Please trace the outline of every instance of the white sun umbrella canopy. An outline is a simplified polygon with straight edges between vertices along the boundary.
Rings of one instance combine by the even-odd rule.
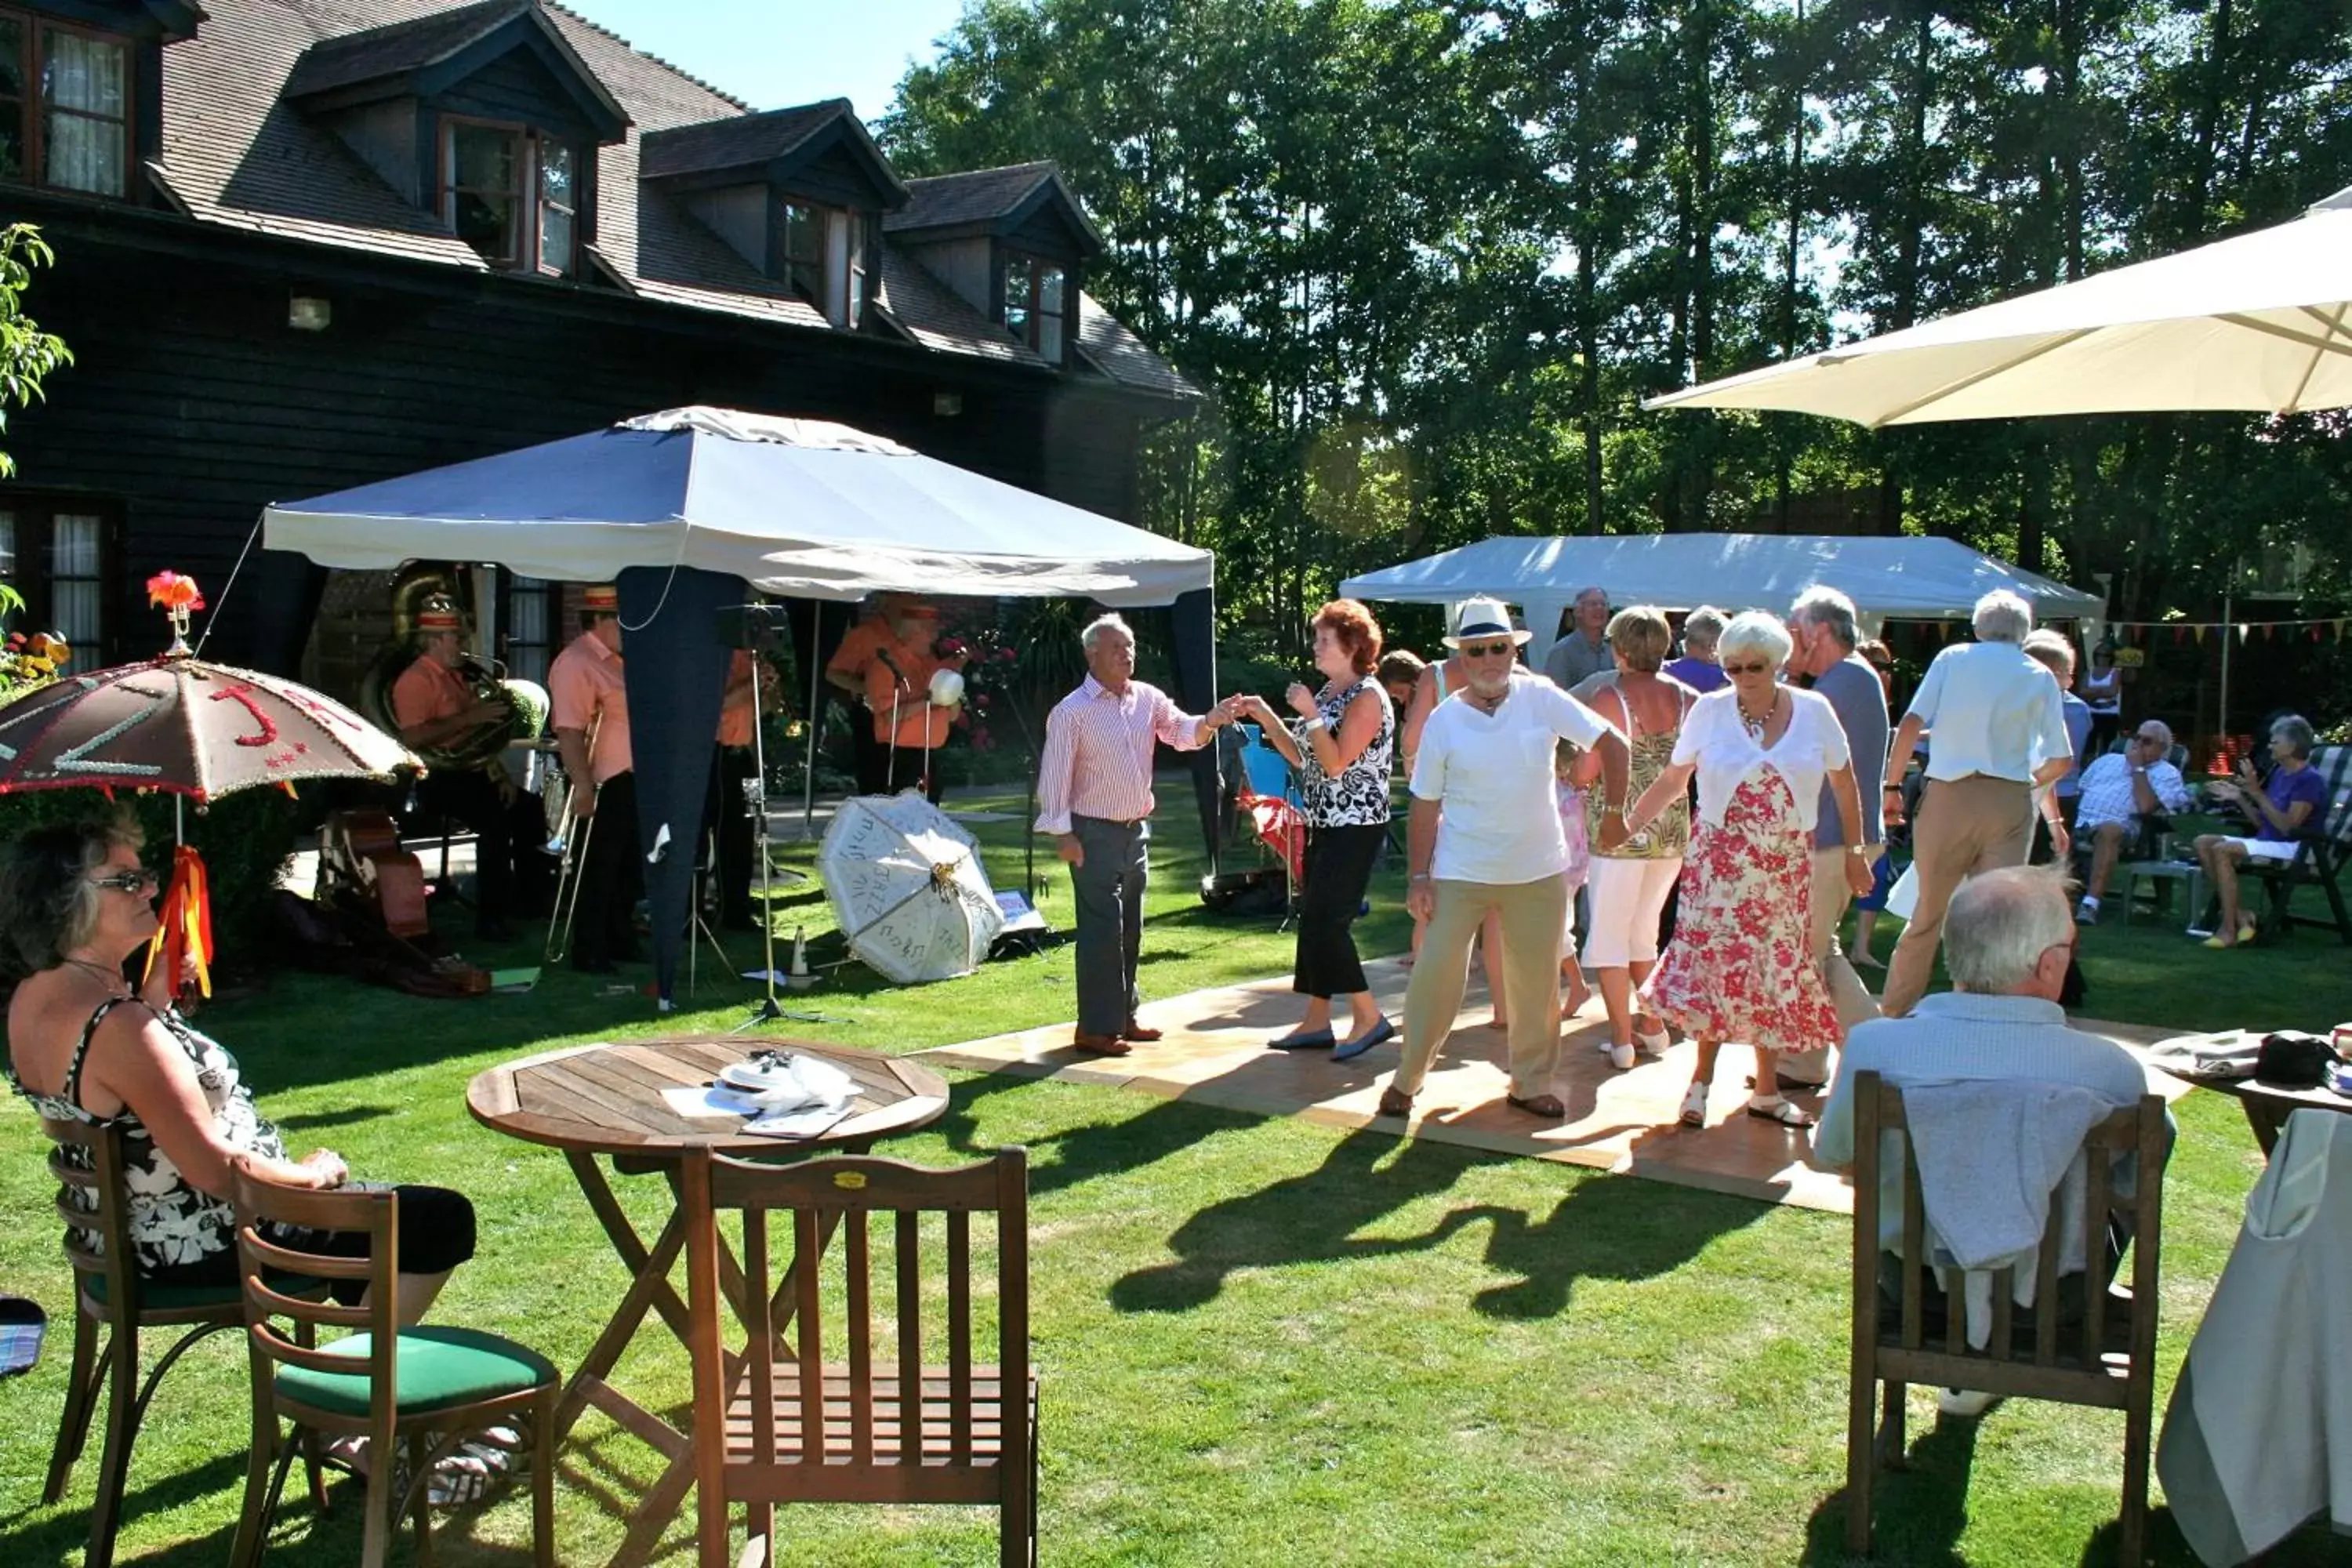
[[[600,430],[265,510],[263,542],[341,570],[390,570],[411,559],[499,562],[521,576],[604,583],[629,566],[688,566],[743,577],[757,593],[845,602],[887,589],[940,595],[1089,597],[1112,605],[1163,605],[1212,584],[1212,553],[918,453],[896,442],[837,424],[695,405],[636,417]]]
[[[971,835],[915,792],[893,795],[848,797],[841,804],[818,854],[820,874],[852,953],[896,984],[912,984],[953,978],[976,971],[1005,923]]]
[[[1994,417],[2181,410],[2288,413],[2352,405],[2352,189],[2284,224],[1653,399],[1644,407],[1778,409],[1843,418],[1872,426]]]

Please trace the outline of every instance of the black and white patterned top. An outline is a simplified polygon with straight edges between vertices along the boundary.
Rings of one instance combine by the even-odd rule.
[[[1300,723],[1293,726],[1299,736],[1302,757],[1300,779],[1307,822],[1314,827],[1384,825],[1391,820],[1390,793],[1396,726],[1392,704],[1384,688],[1367,675],[1343,689],[1327,689],[1318,700],[1318,712],[1336,740],[1347,705],[1361,691],[1380,704],[1380,729],[1363,753],[1335,778],[1324,773]]]
[[[235,1215],[230,1205],[190,1184],[173,1162],[156,1146],[142,1121],[128,1109],[109,1119],[94,1115],[78,1103],[84,1058],[99,1024],[115,1007],[132,999],[120,998],[99,1006],[85,1026],[58,1094],[34,1094],[10,1077],[16,1089],[42,1117],[98,1126],[115,1125],[122,1130],[133,1266],[142,1273],[192,1264],[234,1247]],[[221,1141],[232,1150],[285,1159],[285,1147],[277,1128],[257,1111],[233,1056],[168,1008],[155,1015],[192,1061]],[[103,1248],[95,1229],[80,1233],[78,1241],[93,1252]],[[65,1152],[87,1169],[88,1151],[70,1145]],[[72,1190],[78,1205],[88,1198],[79,1188]]]

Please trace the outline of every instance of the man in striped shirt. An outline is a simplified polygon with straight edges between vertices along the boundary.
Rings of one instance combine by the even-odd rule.
[[[1037,830],[1055,836],[1058,857],[1070,866],[1076,905],[1078,1019],[1073,1043],[1080,1051],[1101,1056],[1127,1056],[1132,1042],[1158,1039],[1160,1032],[1138,1024],[1136,982],[1148,862],[1149,819],[1154,807],[1152,760],[1156,742],[1184,751],[1198,748],[1234,716],[1224,704],[1202,718],[1181,712],[1164,692],[1134,679],[1134,636],[1118,616],[1106,615],[1086,627],[1081,637],[1090,675],[1048,715],[1038,788]]]

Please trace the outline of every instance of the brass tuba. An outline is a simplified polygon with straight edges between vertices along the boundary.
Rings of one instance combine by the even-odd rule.
[[[470,625],[469,584],[463,573],[446,563],[415,562],[404,566],[395,576],[391,592],[393,635],[362,679],[359,707],[390,733],[399,733],[391,701],[392,686],[417,655],[417,616],[428,605],[455,611]],[[502,714],[419,754],[429,768],[467,771],[494,765],[512,740],[535,738],[546,719],[550,701],[543,689],[530,681],[505,679],[499,670],[467,652],[457,668],[475,699],[498,704]]]

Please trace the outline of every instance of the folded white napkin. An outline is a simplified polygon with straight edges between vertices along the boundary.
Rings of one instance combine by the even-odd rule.
[[[768,1087],[755,1091],[730,1087],[727,1091],[752,1114],[742,1131],[758,1134],[803,1138],[824,1131],[848,1113],[856,1095],[856,1081],[838,1067],[811,1054],[795,1054]]]

